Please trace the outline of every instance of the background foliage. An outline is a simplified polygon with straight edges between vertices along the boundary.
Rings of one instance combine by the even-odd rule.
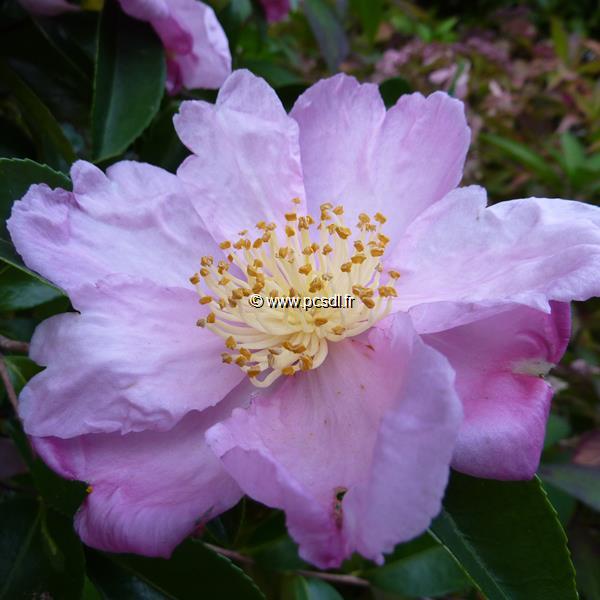
[[[101,553],[82,546],[72,529],[72,516],[86,494],[86,484],[62,481],[34,456],[14,414],[15,394],[40,369],[26,357],[27,344],[38,322],[71,306],[64,294],[27,269],[14,250],[4,224],[13,204],[34,181],[69,188],[68,167],[78,157],[105,166],[124,157],[150,162],[174,172],[187,153],[172,130],[171,119],[183,98],[215,99],[215,92],[189,89],[174,97],[164,94],[165,62],[162,47],[151,28],[126,16],[109,0],[101,11],[84,11],[51,19],[31,19],[14,0],[0,1],[0,372],[5,385],[0,388],[0,598],[115,599],[197,598],[317,600],[419,598],[566,600],[573,598],[600,599],[600,303],[596,300],[574,306],[574,334],[566,357],[551,375],[556,391],[539,477],[530,482],[495,483],[453,474],[442,512],[425,535],[397,548],[381,567],[355,556],[336,571],[321,573],[302,561],[286,532],[283,515],[247,500],[196,532],[167,560]],[[213,0],[212,4],[229,37],[235,67],[246,67],[269,80],[288,109],[303,90],[319,78],[340,70],[377,83],[388,106],[405,92],[443,89],[465,101],[473,136],[464,182],[485,184],[493,201],[526,196],[558,196],[598,203],[600,187],[600,5],[593,1],[536,0],[516,7],[507,1],[302,0],[284,22],[268,26],[258,4],[247,0]]]

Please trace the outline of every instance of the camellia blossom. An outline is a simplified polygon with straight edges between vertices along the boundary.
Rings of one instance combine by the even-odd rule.
[[[215,105],[199,101],[184,102],[174,122],[180,137],[193,153],[174,175],[146,164],[121,161],[103,173],[90,163],[78,162],[71,168],[72,192],[35,184],[14,207],[7,227],[26,264],[65,290],[77,312],[52,317],[40,325],[32,338],[31,357],[47,368],[31,380],[20,395],[20,416],[40,455],[62,476],[87,481],[92,490],[75,518],[83,541],[104,550],[166,556],[196,526],[235,504],[243,494],[285,511],[288,528],[305,559],[323,568],[336,566],[354,550],[377,562],[398,543],[422,533],[439,510],[450,466],[471,475],[504,479],[530,479],[538,465],[552,389],[541,377],[563,354],[570,330],[568,301],[600,293],[600,209],[573,201],[530,198],[486,207],[486,192],[480,187],[458,188],[470,136],[461,103],[443,93],[405,95],[387,112],[376,86],[340,74],[308,88],[288,116],[271,87],[246,71],[236,71],[222,86]],[[349,293],[357,299],[354,308],[288,309],[250,306],[249,296],[330,296]]]
[[[219,88],[231,72],[231,56],[227,38],[212,8],[206,4],[197,0],[119,0],[122,10],[133,17],[150,23],[160,38],[165,48],[167,60],[167,90],[171,93],[176,93],[182,86],[188,88]],[[79,7],[64,0],[19,0],[30,13],[45,16],[52,16],[69,11],[78,10]]]

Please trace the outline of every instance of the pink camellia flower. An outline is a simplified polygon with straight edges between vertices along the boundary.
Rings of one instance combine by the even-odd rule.
[[[271,22],[275,22],[284,19],[290,11],[290,4],[289,0],[261,0],[261,1],[267,20]]]
[[[300,97],[289,116],[268,84],[246,71],[236,71],[221,89],[216,103],[184,102],[174,124],[192,153],[175,176],[145,164],[121,161],[105,174],[86,162],[77,162],[71,170],[73,192],[35,184],[15,206],[7,227],[25,263],[67,291],[77,313],[58,315],[40,324],[32,340],[31,357],[47,368],[31,380],[20,396],[20,415],[41,456],[63,476],[87,481],[93,489],[75,518],[82,540],[101,549],[165,556],[198,525],[233,505],[243,493],[286,513],[288,527],[304,558],[321,567],[334,567],[355,550],[377,562],[398,543],[423,532],[439,509],[450,465],[469,474],[504,479],[531,478],[539,459],[552,390],[540,377],[562,356],[570,330],[568,301],[600,293],[600,208],[565,200],[529,198],[487,207],[483,188],[458,188],[470,136],[461,103],[443,93],[405,95],[387,113],[376,86],[342,75],[315,84]],[[269,308],[272,296],[333,297],[353,297],[352,308]],[[251,305],[255,294],[265,302],[262,308]]]
[[[119,0],[122,10],[133,17],[150,23],[160,38],[165,48],[167,59],[167,90],[171,93],[176,93],[182,86],[188,88],[218,88],[231,72],[231,56],[227,38],[211,7],[197,0]],[[31,13],[46,16],[53,16],[67,11],[78,10],[78,7],[63,0],[20,0],[22,5]]]

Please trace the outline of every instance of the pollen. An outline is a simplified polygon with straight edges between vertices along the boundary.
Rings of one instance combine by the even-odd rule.
[[[382,230],[387,218],[379,212],[372,215],[361,213],[353,227],[345,221],[344,206],[327,203],[320,205],[320,219],[301,213],[301,199],[293,198],[290,210],[281,216],[281,226],[263,221],[240,233],[236,240],[223,240],[218,246],[225,252],[222,257],[203,256],[199,268],[189,279],[196,289],[204,312],[195,324],[222,338],[225,351],[220,354],[222,362],[244,371],[254,385],[265,388],[282,376],[303,377],[302,373],[318,368],[326,360],[329,345],[360,334],[388,315],[398,294],[396,287],[401,273],[383,268],[382,259],[391,240]],[[308,298],[340,296],[354,299],[348,307],[315,306],[307,308],[274,306],[265,300],[281,297]],[[265,301],[262,307],[252,306],[249,296],[259,293]],[[251,229],[259,234],[254,240]]]

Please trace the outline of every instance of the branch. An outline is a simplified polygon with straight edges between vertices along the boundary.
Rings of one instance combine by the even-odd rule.
[[[370,587],[370,582],[364,579],[351,575],[338,574],[305,570],[296,570],[294,572],[302,576],[315,578],[343,585],[351,585],[361,587]],[[204,543],[208,548],[234,561],[244,564],[251,565],[255,563],[254,559],[239,553],[235,551],[219,547],[208,543]]]
[[[26,342],[12,340],[0,334],[0,349],[12,352],[18,352],[29,353],[29,344]]]
[[[11,381],[7,366],[3,356],[0,353],[0,378],[2,381],[6,390],[8,398],[12,405],[16,414],[18,411],[18,405],[17,396],[13,385]]]

